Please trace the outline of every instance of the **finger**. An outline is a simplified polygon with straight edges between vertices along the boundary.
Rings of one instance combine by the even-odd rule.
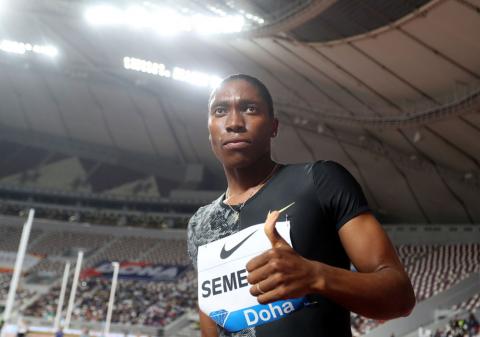
[[[276,229],[275,226],[281,212],[277,211],[273,211],[268,213],[264,228],[265,233],[269,240],[273,248],[279,248],[287,246],[289,246],[287,242],[280,235]]]
[[[265,304],[274,302],[280,300],[284,300],[293,297],[289,296],[288,297],[288,292],[285,287],[281,286],[279,286],[256,296],[257,297],[257,301],[261,304]],[[260,286],[263,292],[264,288],[263,290],[263,284]]]
[[[253,258],[249,261],[247,262],[246,266],[247,272],[251,272],[267,264],[270,259],[270,254],[272,253],[269,253],[270,250],[267,251]]]
[[[249,284],[253,285],[262,281],[269,277],[270,273],[271,275],[271,270],[272,270],[269,264],[264,264],[264,265],[252,271],[248,272],[247,280]]]
[[[252,285],[250,289],[250,294],[254,296],[259,296],[270,292],[274,290],[280,283],[280,277],[276,277],[279,276],[275,274],[262,281],[260,281]]]
[[[263,288],[266,286],[264,285],[262,286],[261,282],[254,284],[250,287],[250,291],[249,289],[251,295],[256,297],[262,294],[265,294],[267,290]]]
[[[259,256],[253,259],[247,263],[248,278],[247,279],[250,284],[254,284],[259,282],[276,273],[285,271],[285,269],[290,269],[288,262],[290,254],[291,256],[292,249],[289,245],[288,248],[281,248],[277,249],[273,248],[263,253]]]

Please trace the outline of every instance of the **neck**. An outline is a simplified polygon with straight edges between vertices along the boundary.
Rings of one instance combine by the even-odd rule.
[[[229,195],[239,195],[256,186],[263,182],[270,175],[277,164],[270,159],[270,153],[267,153],[264,157],[260,159],[254,164],[247,167],[237,168],[230,168],[224,167],[226,177],[228,186]]]

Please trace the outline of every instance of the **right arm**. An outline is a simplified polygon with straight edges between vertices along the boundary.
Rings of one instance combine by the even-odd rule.
[[[201,334],[201,337],[218,337],[216,323],[202,311],[199,308],[199,318]]]

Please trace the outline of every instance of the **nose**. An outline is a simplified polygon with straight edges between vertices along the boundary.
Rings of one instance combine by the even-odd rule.
[[[243,114],[239,111],[235,109],[234,109],[228,113],[226,123],[226,128],[227,132],[244,132],[245,130],[245,123]]]

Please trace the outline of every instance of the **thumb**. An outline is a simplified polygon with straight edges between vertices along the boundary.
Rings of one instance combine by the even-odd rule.
[[[289,245],[277,231],[275,226],[280,214],[280,212],[275,210],[276,211],[270,212],[268,213],[267,218],[265,222],[264,229],[265,233],[272,245],[272,248],[275,248],[290,247]]]

